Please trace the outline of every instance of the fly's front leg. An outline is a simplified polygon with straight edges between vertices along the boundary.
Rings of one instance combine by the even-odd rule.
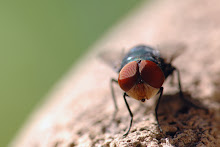
[[[158,120],[158,115],[157,110],[158,112],[159,105],[163,92],[163,87],[161,87],[159,92],[160,94],[155,108],[155,114],[157,123],[161,133],[162,132],[163,132]]]
[[[116,115],[118,111],[117,100],[116,102],[115,94],[113,86],[113,83],[117,83],[118,85],[118,81],[112,78],[111,80],[111,84],[110,82],[111,86],[110,84],[111,88],[112,97],[114,104],[115,110],[113,116],[113,120],[114,120]]]
[[[127,104],[126,96],[128,96],[125,92],[123,96],[123,97],[127,108],[129,112],[131,119],[130,118],[130,123],[129,127],[127,131],[123,136],[126,137],[128,134],[131,128],[133,120],[133,115],[131,111],[128,103]]]

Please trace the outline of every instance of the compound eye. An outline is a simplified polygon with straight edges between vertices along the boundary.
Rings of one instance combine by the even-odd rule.
[[[139,73],[138,69],[138,65],[136,61],[133,61],[129,63],[124,66],[121,70],[119,74],[118,80],[119,86],[120,86],[122,90],[127,91],[128,91],[135,85],[138,78],[138,73]]]
[[[139,66],[139,69],[141,77],[146,83],[155,88],[160,88],[162,85],[165,79],[164,75],[162,71],[159,66],[155,63],[151,61],[147,60],[142,60]]]

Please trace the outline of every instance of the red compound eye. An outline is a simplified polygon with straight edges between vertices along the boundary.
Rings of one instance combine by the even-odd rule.
[[[135,84],[137,80],[138,76],[138,65],[136,61],[133,61],[129,63],[124,66],[121,70],[119,74],[118,80],[119,86],[120,86],[122,90],[127,91],[129,91]]]
[[[162,85],[165,79],[164,75],[162,71],[159,66],[155,63],[151,61],[147,60],[142,60],[139,66],[139,68],[140,74],[142,78],[146,83],[155,88],[160,88]]]

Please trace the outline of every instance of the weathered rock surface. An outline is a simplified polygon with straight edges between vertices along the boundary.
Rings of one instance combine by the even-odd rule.
[[[115,27],[111,29],[107,35],[94,46],[92,51],[80,61],[78,65],[74,67],[54,89],[48,97],[47,101],[42,104],[31,117],[11,145],[16,147],[33,146],[52,146],[56,147],[65,146],[139,146],[212,146],[216,146],[220,145],[220,52],[220,1],[216,0],[198,0],[176,1],[168,0],[150,4],[151,5],[144,4]],[[98,59],[97,55],[106,49],[110,49],[114,52],[116,51],[120,53],[124,48],[126,50],[138,44],[147,44],[160,49],[164,52],[170,53],[175,44],[177,49],[181,45],[185,46],[184,52],[174,60],[173,64],[180,70],[183,90],[186,97],[196,99],[209,110],[209,112],[189,106],[179,99],[176,76],[174,78],[174,84],[170,85],[170,77],[164,85],[165,92],[159,110],[161,127],[163,128],[163,133],[160,133],[156,124],[154,113],[155,104],[157,96],[144,103],[131,99],[127,99],[134,114],[134,121],[130,134],[125,138],[121,137],[126,129],[127,129],[130,117],[122,98],[122,92],[117,85],[115,87],[119,110],[115,121],[111,122],[114,108],[110,90],[110,81],[111,77],[117,78],[117,74],[103,62]]]

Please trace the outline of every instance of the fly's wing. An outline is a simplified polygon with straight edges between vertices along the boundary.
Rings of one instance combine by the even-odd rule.
[[[100,53],[99,54],[98,56],[102,62],[104,62],[112,68],[115,72],[119,72],[121,65],[122,60],[125,55],[125,53],[124,49],[120,49],[122,50],[106,50]]]
[[[152,52],[155,57],[160,57],[164,59],[166,63],[170,63],[176,58],[184,52],[186,48],[186,45],[182,43],[162,43],[156,48],[159,50],[153,50],[153,52]],[[121,67],[122,59],[125,57],[126,53],[124,49],[120,49],[122,50],[105,50],[98,54],[98,57],[104,62],[112,68],[115,72],[119,72],[119,71]],[[135,47],[131,48],[134,49]]]
[[[179,56],[186,50],[187,46],[185,44],[181,43],[163,43],[158,46],[158,50],[160,51],[160,56],[164,59],[166,63],[170,63]]]

